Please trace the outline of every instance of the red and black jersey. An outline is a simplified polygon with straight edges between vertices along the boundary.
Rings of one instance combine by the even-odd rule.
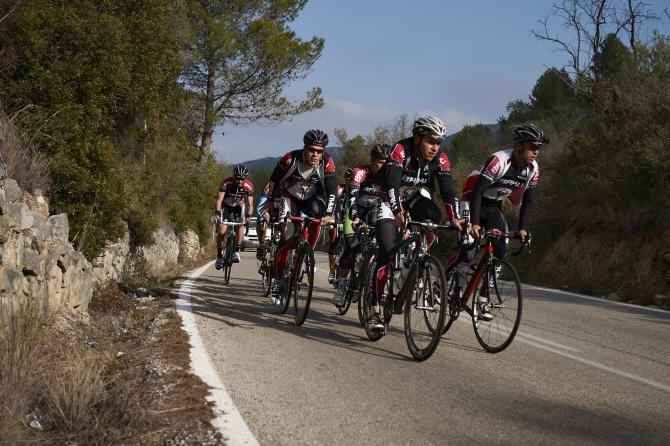
[[[281,192],[301,201],[316,196],[321,196],[326,204],[326,215],[332,215],[334,211],[337,184],[334,160],[328,153],[324,153],[319,164],[315,166],[309,166],[303,159],[301,150],[294,150],[283,156],[275,167],[271,177],[271,189],[275,197]]]
[[[372,175],[370,165],[365,165],[354,168],[351,179],[347,199],[349,206],[349,215],[352,220],[358,217],[358,210],[356,204],[358,197],[366,195],[376,195],[386,197],[388,196],[381,191],[381,183],[383,183],[383,169],[379,170],[376,175]]]
[[[226,178],[221,182],[219,191],[225,193],[224,200],[224,204],[228,206],[236,206],[242,204],[244,199],[253,194],[254,190],[254,186],[250,181],[245,179],[244,183],[240,186],[237,179],[231,175],[230,177]]]
[[[388,194],[389,204],[394,215],[401,211],[400,200],[400,188],[427,188],[432,194],[436,179],[438,184],[440,193],[446,209],[447,215],[450,220],[454,218],[457,209],[455,188],[451,174],[451,164],[446,154],[441,148],[431,161],[424,161],[414,143],[414,138],[410,137],[397,142],[384,167],[385,175],[385,182],[384,186]]]
[[[486,161],[481,169],[471,172],[466,181],[461,199],[469,202],[470,221],[474,224],[479,224],[479,211],[481,206],[499,206],[504,199],[508,199],[515,207],[521,205],[519,220],[519,228],[527,229],[529,217],[534,195],[533,191],[539,182],[540,173],[539,164],[535,161],[529,166],[514,163],[514,149],[505,149],[493,153]]]

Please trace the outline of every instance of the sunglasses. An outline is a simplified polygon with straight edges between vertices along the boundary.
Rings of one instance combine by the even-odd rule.
[[[306,150],[311,153],[322,154],[324,153],[324,149],[323,148],[313,147],[306,147]]]

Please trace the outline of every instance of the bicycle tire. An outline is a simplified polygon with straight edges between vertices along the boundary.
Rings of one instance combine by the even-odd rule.
[[[314,255],[311,246],[305,241],[298,250],[297,259],[298,270],[295,282],[291,286],[293,297],[295,313],[294,316],[296,325],[301,326],[304,322],[308,314],[312,296],[314,276]],[[305,294],[300,294],[302,290]]]
[[[435,257],[426,254],[411,276],[407,278],[413,289],[412,295],[407,296],[408,300],[404,304],[404,326],[405,336],[410,353],[417,361],[424,361],[431,357],[439,344],[447,312],[447,284],[442,264]],[[429,317],[432,321],[433,330],[426,322]]]
[[[358,286],[357,294],[358,310],[359,324],[360,322],[361,327],[365,328],[367,320],[367,316],[364,315],[362,309],[363,304],[362,300],[365,293],[369,291],[367,282],[369,278],[369,266],[374,260],[374,254],[368,257],[361,263],[362,267],[361,271],[357,274]]]
[[[230,280],[232,265],[232,252],[233,248],[232,243],[232,238],[228,236],[226,244],[225,250],[223,254],[224,264],[224,285],[228,285]]]
[[[262,287],[262,293],[265,297],[269,296],[271,290],[273,278],[272,280],[272,272],[271,263],[264,259],[261,264],[261,268],[260,268],[263,272],[261,277]]]
[[[279,314],[284,314],[288,309],[290,303],[291,297],[290,279],[292,275],[293,267],[293,259],[294,253],[291,253],[288,258],[286,264],[284,268],[283,288],[278,301],[274,304],[277,308]]]
[[[366,266],[365,276],[362,276],[364,283],[361,289],[361,293],[359,297],[359,320],[361,323],[369,340],[376,342],[384,336],[384,330],[372,330],[368,328],[367,323],[370,317],[369,311],[371,294],[370,286],[372,281],[370,275],[374,272]],[[384,314],[382,310],[380,316],[385,323]]]
[[[492,265],[488,266],[485,273],[475,289],[480,290],[485,283],[489,301],[490,309],[493,319],[489,321],[479,320],[479,305],[473,302],[472,309],[472,321],[476,337],[481,346],[488,352],[495,353],[502,351],[510,345],[519,328],[522,312],[522,296],[519,275],[515,268],[506,260],[498,259],[493,259]]]
[[[442,335],[446,334],[453,324],[453,323],[458,317],[460,306],[459,296],[455,292],[457,278],[453,270],[445,272],[445,277],[447,281],[447,296],[449,305],[446,319],[442,331]]]
[[[352,292],[348,287],[346,294],[345,295],[345,301],[343,305],[341,306],[336,306],[339,315],[345,315],[348,311],[351,305],[351,296]]]

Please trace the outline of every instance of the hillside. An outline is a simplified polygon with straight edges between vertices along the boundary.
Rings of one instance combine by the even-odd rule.
[[[275,166],[280,158],[280,156],[267,156],[267,157],[244,161],[240,163],[246,165],[251,171],[255,171],[263,169],[267,169],[272,170]],[[341,147],[328,147],[326,150],[334,159],[337,164],[339,152],[338,152]],[[449,135],[445,138],[444,145],[450,144],[453,139],[461,133],[460,131]],[[492,131],[496,132],[498,128],[498,124],[486,124]]]

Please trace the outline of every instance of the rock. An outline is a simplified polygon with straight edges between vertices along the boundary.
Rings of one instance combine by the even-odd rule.
[[[19,231],[30,228],[33,223],[33,215],[27,205],[23,203],[18,202],[16,203],[8,203],[4,208],[4,212],[1,219],[4,220],[2,226]]]
[[[200,249],[199,238],[197,234],[192,230],[189,229],[179,235],[179,259],[183,261],[195,261],[200,253]]]
[[[20,199],[22,195],[22,191],[14,179],[6,178],[0,182],[0,203],[11,203],[15,202]]]
[[[56,241],[60,241],[64,243],[68,243],[69,233],[69,223],[67,214],[62,213],[57,215],[53,215],[48,218],[46,223],[45,238],[50,239]]]
[[[49,216],[49,210],[48,203],[40,189],[36,189],[32,195],[25,193],[24,197],[23,199],[29,208],[29,209],[42,218],[46,220]]]

